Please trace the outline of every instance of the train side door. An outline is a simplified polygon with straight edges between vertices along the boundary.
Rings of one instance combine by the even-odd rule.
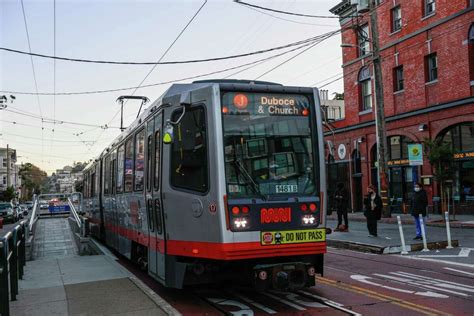
[[[147,126],[147,174],[146,193],[149,236],[148,259],[149,272],[157,278],[164,280],[165,274],[164,258],[165,254],[164,228],[163,221],[161,195],[161,136],[162,114],[158,114],[153,121],[150,121]]]

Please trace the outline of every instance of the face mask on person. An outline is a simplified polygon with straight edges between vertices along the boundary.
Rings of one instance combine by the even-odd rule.
[[[415,192],[419,192],[421,189],[421,188],[417,186],[417,187],[414,188]]]

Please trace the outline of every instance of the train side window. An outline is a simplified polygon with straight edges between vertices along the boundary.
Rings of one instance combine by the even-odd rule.
[[[115,185],[116,183],[115,179],[116,169],[116,160],[114,156],[113,155],[110,164],[110,194],[115,194]]]
[[[104,194],[107,195],[111,192],[109,192],[110,176],[110,156],[109,156],[105,158],[105,163],[104,161],[105,166],[104,179]]]
[[[134,180],[135,186],[135,191],[142,191],[144,187],[144,173],[145,155],[144,157],[145,151],[144,147],[145,137],[145,129],[143,129],[137,133],[135,139],[135,182]]]
[[[149,135],[147,141],[147,187],[147,191],[150,191],[151,189],[152,178],[153,172],[152,164],[153,160],[153,135]]]
[[[101,192],[100,176],[101,174],[100,163],[96,164],[95,169],[94,180],[95,178],[93,193],[94,196],[99,196]]]
[[[94,173],[93,172],[89,180],[89,187],[90,185],[89,190],[90,188],[89,194],[90,192],[89,196],[91,197],[94,197],[95,195],[95,178],[96,174]]]
[[[154,172],[154,186],[155,190],[158,190],[160,186],[160,152],[161,148],[160,143],[161,138],[160,135],[160,131],[155,132],[155,151]]]
[[[174,138],[171,150],[171,160],[170,164],[171,168],[171,185],[175,187],[202,193],[207,192],[208,188],[208,169],[207,146],[206,141],[207,137],[205,112],[203,107],[196,107],[186,111],[179,124],[175,125]],[[181,116],[183,110],[176,110],[171,117],[174,122]]]
[[[117,159],[117,175],[116,192],[118,193],[122,193],[123,191],[123,186],[124,166],[124,145],[121,145],[118,150]]]
[[[133,144],[132,139],[128,139],[126,142],[125,147],[125,157],[124,161],[125,173],[124,177],[125,181],[125,192],[131,192],[133,187]]]

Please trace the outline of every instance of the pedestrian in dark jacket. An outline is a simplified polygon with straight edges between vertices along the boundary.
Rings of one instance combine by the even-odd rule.
[[[380,197],[376,191],[375,186],[369,185],[367,189],[367,195],[364,201],[364,214],[367,219],[367,226],[369,233],[369,237],[377,237],[377,220],[381,218],[381,214],[383,205]]]
[[[421,183],[416,183],[414,187],[414,191],[411,206],[411,213],[413,217],[414,215],[416,226],[416,237],[413,239],[418,240],[422,239],[421,224],[419,217],[420,213],[423,218],[423,223],[425,222],[426,212],[428,201],[427,195],[426,191],[422,189]]]
[[[340,231],[347,232],[348,230],[348,199],[349,199],[347,190],[345,188],[344,183],[340,182],[342,183],[338,183],[336,192],[335,192],[334,196],[337,212],[338,220],[338,224],[335,230],[336,231]],[[342,220],[344,217],[344,226],[342,226]]]

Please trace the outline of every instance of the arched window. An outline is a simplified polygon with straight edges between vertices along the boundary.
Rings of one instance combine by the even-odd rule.
[[[363,67],[360,71],[359,73],[358,80],[360,88],[359,90],[360,94],[360,107],[361,111],[364,111],[372,109],[372,91],[371,76],[369,67]]]
[[[468,46],[469,52],[469,63],[470,75],[471,95],[474,95],[474,23],[472,23],[470,27],[468,35],[468,39],[469,47]]]
[[[455,125],[450,127],[443,131],[439,136],[444,143],[448,143],[452,145],[453,149],[457,152],[461,152],[474,151],[474,122],[468,122]]]
[[[408,144],[413,143],[413,142],[410,138],[400,135],[396,135],[398,136],[392,136],[388,138],[389,152],[390,160],[403,159],[407,159],[408,157]]]

